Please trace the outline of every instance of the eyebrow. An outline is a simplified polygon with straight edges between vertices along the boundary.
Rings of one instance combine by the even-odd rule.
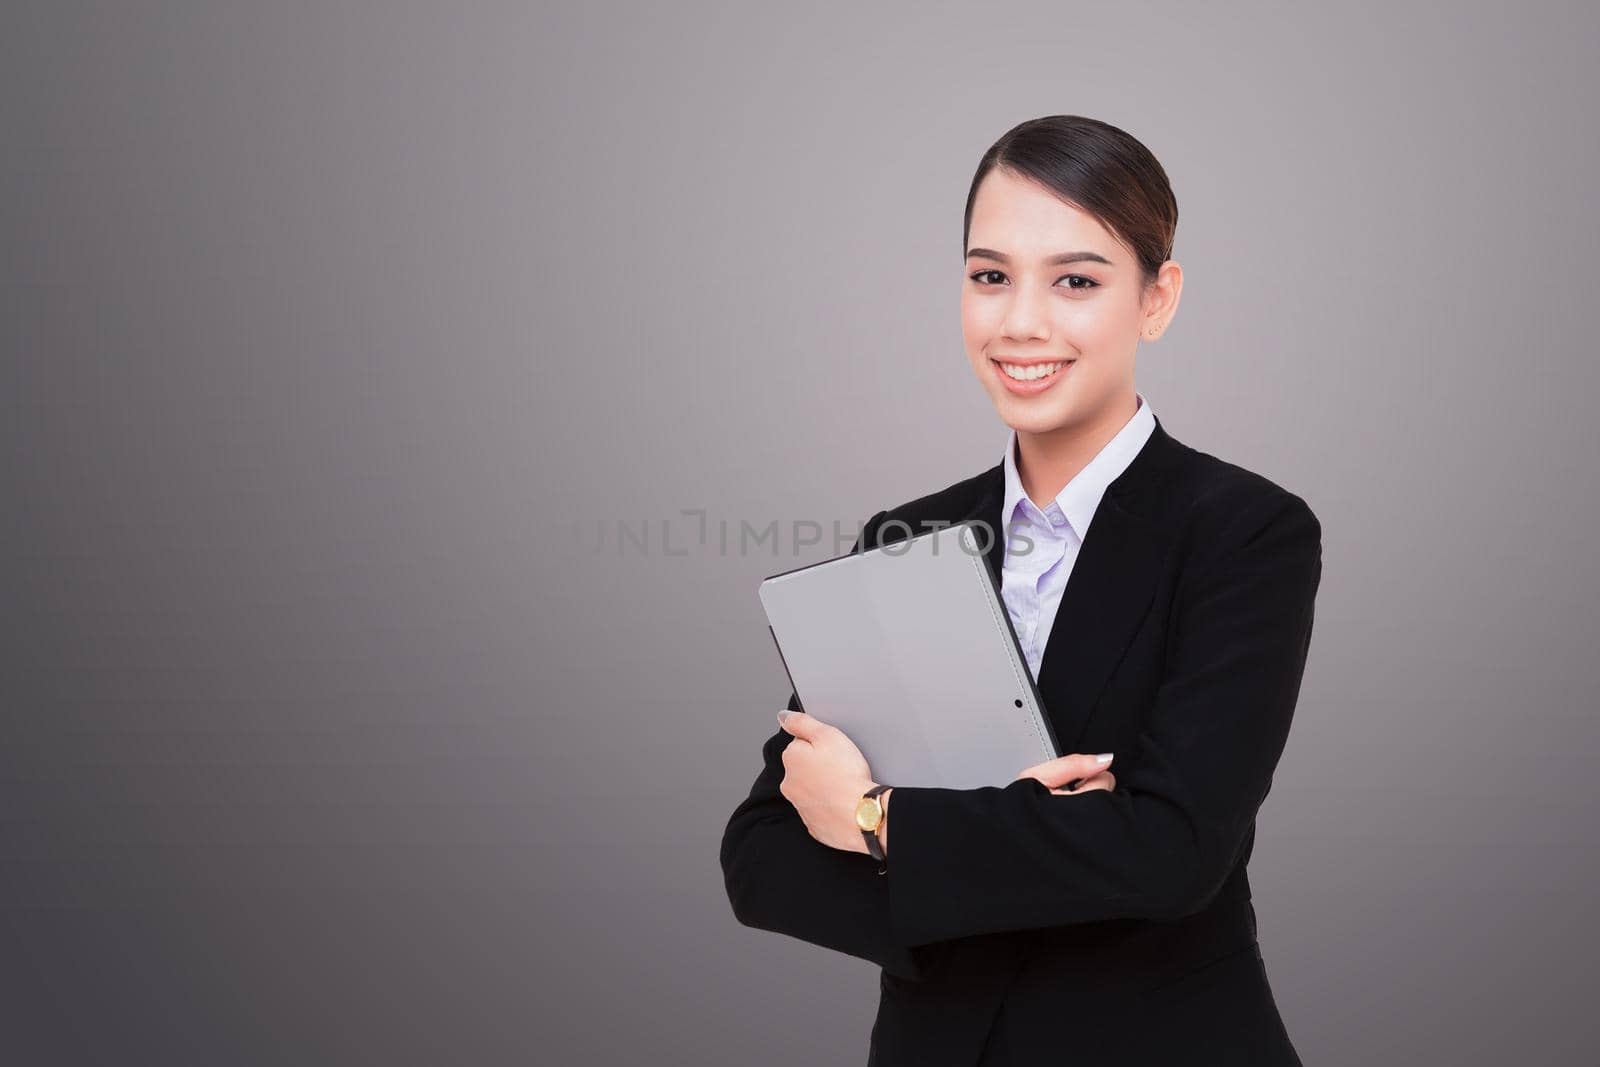
[[[1063,265],[1083,261],[1097,262],[1109,266],[1114,266],[1111,261],[1097,253],[1090,251],[1074,251],[1054,254],[1044,260],[1045,265]],[[966,254],[966,258],[979,257],[987,258],[1009,264],[1011,261],[1009,257],[999,252],[984,248],[971,248]]]

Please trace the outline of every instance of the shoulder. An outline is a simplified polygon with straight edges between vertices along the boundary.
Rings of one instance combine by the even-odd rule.
[[[1135,483],[1124,486],[1140,494],[1135,510],[1190,544],[1189,548],[1203,556],[1208,549],[1222,552],[1255,539],[1266,529],[1287,529],[1320,545],[1321,524],[1305,498],[1259,473],[1163,434],[1157,442],[1163,452],[1145,467]],[[862,544],[870,548],[970,516],[987,497],[997,506],[1004,487],[1003,466],[997,463],[936,490],[879,511],[864,523]]]
[[[1215,520],[1244,512],[1282,510],[1298,512],[1314,523],[1318,520],[1303,496],[1257,472],[1209,453],[1184,445],[1179,463],[1183,477],[1177,480],[1184,488],[1186,505],[1197,517]]]
[[[1295,542],[1320,555],[1322,529],[1318,517],[1303,496],[1257,472],[1204,451],[1181,444],[1167,505],[1190,545],[1193,557],[1221,557],[1266,540]]]
[[[866,523],[864,529],[864,543],[869,546],[900,540],[912,535],[926,532],[944,523],[952,523],[972,513],[986,494],[1003,490],[1003,470],[998,463],[988,469],[972,474],[942,488],[877,512]]]

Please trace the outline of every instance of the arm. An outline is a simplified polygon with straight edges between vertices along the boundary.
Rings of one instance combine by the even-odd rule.
[[[970,790],[898,786],[892,793],[892,846],[888,854],[889,910],[897,943],[908,946],[979,933],[1057,926],[1123,917],[1175,919],[1204,909],[1232,870],[1285,745],[1308,650],[1321,567],[1321,525],[1302,500],[1290,494],[1279,494],[1243,507],[1180,584],[1164,677],[1144,724],[1136,757],[1122,765],[1116,790],[1069,797],[1054,795],[1035,778]]]
[[[797,811],[778,791],[784,775],[782,752],[794,737],[781,729],[763,745],[764,766],[748,796],[733,812],[722,839],[720,856],[727,892],[737,920],[744,925],[779,933],[874,962],[895,974],[912,979],[921,977],[915,953],[892,940],[887,877],[876,874],[878,863],[866,854],[832,849],[811,837]],[[850,553],[876,543],[876,531],[887,512],[879,512],[868,521]],[[789,710],[800,710],[797,696],[791,694]]]

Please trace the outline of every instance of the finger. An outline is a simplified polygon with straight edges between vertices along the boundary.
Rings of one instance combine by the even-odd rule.
[[[1110,772],[1103,772],[1090,778],[1067,783],[1065,787],[1050,790],[1054,795],[1075,795],[1097,790],[1114,791],[1116,779]]]
[[[1074,753],[1052,759],[1020,771],[1019,777],[1034,777],[1053,786],[1060,786],[1065,780],[1090,777],[1104,770],[1112,760],[1112,753],[1094,754]]]
[[[1107,769],[1113,757],[1111,753],[1096,754],[1072,754],[1056,758],[1023,770],[1018,777],[1033,777],[1049,787],[1055,788],[1077,779],[1087,779]]]
[[[1049,791],[1055,793],[1081,793],[1091,789],[1116,789],[1117,781],[1110,771],[1101,771],[1101,773],[1085,777],[1076,777],[1066,784]]]
[[[822,723],[805,713],[783,709],[776,714],[780,727],[799,739],[811,740]]]

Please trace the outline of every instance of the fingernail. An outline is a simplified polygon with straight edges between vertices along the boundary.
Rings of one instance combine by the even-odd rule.
[[[796,713],[791,710],[785,709],[777,712],[777,720],[780,726],[786,723],[787,719],[791,716]]]
[[[1111,762],[1114,755],[1113,753],[1103,753],[1096,756],[1097,762],[1102,764]]]

